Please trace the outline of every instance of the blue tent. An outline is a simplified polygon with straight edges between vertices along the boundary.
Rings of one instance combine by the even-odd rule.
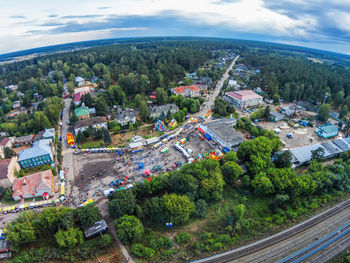
[[[205,137],[208,141],[213,139],[212,138],[209,134],[208,134],[203,135],[205,136]]]
[[[223,146],[223,151],[226,153],[230,152],[230,150],[228,148],[224,147]]]
[[[138,169],[143,169],[144,167],[144,163],[140,162],[139,164],[138,162]]]
[[[120,150],[117,152],[119,156],[120,155],[124,153]]]

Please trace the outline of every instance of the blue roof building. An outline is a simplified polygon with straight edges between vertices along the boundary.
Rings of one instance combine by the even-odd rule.
[[[21,168],[29,168],[43,165],[47,164],[51,164],[53,161],[53,155],[51,149],[51,140],[49,139],[44,139],[38,141],[34,143],[32,148],[24,150],[19,153],[18,160],[19,165],[20,164]]]
[[[333,125],[329,124],[331,125],[326,125],[318,127],[315,131],[318,135],[324,138],[328,138],[333,137],[338,135],[339,129],[337,126]]]

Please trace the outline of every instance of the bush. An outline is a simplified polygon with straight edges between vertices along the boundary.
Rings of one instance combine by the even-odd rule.
[[[131,249],[131,253],[135,256],[141,258],[150,258],[154,256],[155,251],[153,249],[146,247],[141,244],[134,244]]]
[[[191,238],[189,234],[186,232],[181,232],[177,234],[176,237],[176,241],[179,245],[183,245],[188,243],[189,242]]]
[[[205,200],[201,199],[199,199],[195,204],[195,210],[194,215],[200,218],[205,218],[207,215],[207,204]]]
[[[169,237],[160,237],[158,238],[152,238],[149,242],[149,247],[155,250],[157,249],[170,248],[174,245]]]

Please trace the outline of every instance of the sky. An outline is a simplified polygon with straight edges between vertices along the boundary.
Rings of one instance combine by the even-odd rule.
[[[0,5],[2,12],[0,19],[0,54],[32,48],[80,41],[111,38],[155,36],[192,36],[215,37],[256,40],[281,43],[332,51],[350,55],[350,0],[0,0]]]

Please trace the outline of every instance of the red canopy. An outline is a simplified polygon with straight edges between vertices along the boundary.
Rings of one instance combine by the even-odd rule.
[[[199,126],[197,129],[200,133],[204,133],[204,132]]]
[[[146,176],[150,175],[151,174],[151,170],[145,170],[144,173]]]

